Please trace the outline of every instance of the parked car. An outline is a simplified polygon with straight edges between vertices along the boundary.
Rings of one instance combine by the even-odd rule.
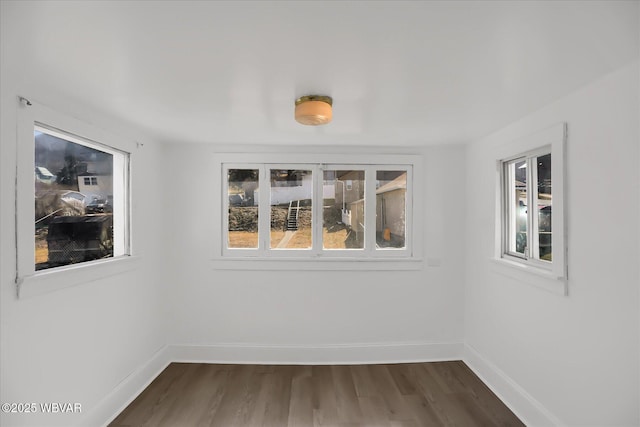
[[[90,214],[113,213],[113,199],[110,195],[107,199],[94,199],[91,203],[87,204],[85,210],[86,214]]]
[[[243,206],[244,204],[244,199],[242,195],[240,194],[232,194],[230,195],[229,196],[229,205],[232,206]]]

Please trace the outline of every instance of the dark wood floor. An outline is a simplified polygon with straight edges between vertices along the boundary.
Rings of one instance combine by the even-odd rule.
[[[263,426],[386,426],[390,427],[429,426],[523,426],[520,421],[479,379],[462,361],[446,362],[379,365],[328,366],[287,366],[196,364],[172,363],[109,425],[113,427],[134,426],[240,426],[244,427]]]

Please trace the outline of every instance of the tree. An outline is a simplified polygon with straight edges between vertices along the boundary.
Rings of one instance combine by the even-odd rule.
[[[73,187],[77,189],[77,182],[78,168],[80,163],[77,159],[75,155],[71,154],[65,154],[65,164],[63,168],[58,172],[57,177],[57,183],[62,185],[69,186]]]

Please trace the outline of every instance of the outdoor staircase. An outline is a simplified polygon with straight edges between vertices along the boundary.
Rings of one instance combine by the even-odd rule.
[[[300,207],[300,200],[295,201],[291,201],[289,204],[286,226],[286,230],[291,230],[293,231],[298,230],[299,211]]]

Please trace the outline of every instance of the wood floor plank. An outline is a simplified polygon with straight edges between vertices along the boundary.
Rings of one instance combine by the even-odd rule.
[[[358,398],[363,417],[363,423],[368,426],[375,427],[389,427],[390,423],[387,417],[388,409],[381,396],[375,396],[371,395]]]
[[[426,426],[439,427],[445,425],[440,419],[435,411],[423,395],[416,394],[414,395],[407,395],[405,398],[409,407],[418,421],[419,425]]]
[[[287,366],[279,366],[273,371],[273,376],[267,385],[270,392],[269,399],[265,408],[264,419],[261,425],[256,419],[256,426],[260,425],[267,427],[279,427],[287,425],[290,407],[291,395],[291,386],[293,375],[293,367]]]
[[[375,383],[367,365],[355,365],[351,367],[351,371],[352,377],[356,391],[357,397],[369,397],[378,396],[379,394]]]
[[[358,423],[362,422],[362,412],[360,407],[351,372],[350,366],[332,366],[332,371],[336,394],[338,418],[340,423]]]
[[[451,366],[453,373],[460,378],[467,391],[474,400],[485,412],[491,416],[493,425],[500,426],[508,426],[513,425],[513,420],[515,416],[512,411],[501,402],[497,397],[471,370],[468,366],[460,360]],[[524,426],[523,423],[518,425]]]
[[[328,366],[239,365],[172,363],[109,425],[113,427],[153,426],[160,427],[220,426],[265,427],[299,426],[304,427],[358,427],[523,426],[521,422],[462,361],[448,362],[377,365]]]
[[[387,410],[387,419],[397,421],[410,420],[414,417],[397,387],[389,371],[389,367],[394,365],[370,365],[369,368],[375,383],[378,391],[384,402]]]
[[[200,419],[207,411],[211,404],[210,399],[212,393],[222,396],[217,387],[224,386],[225,382],[221,381],[221,376],[226,377],[228,374],[221,371],[213,370],[204,364],[198,364],[196,368],[191,375],[188,387],[176,398],[171,407],[162,419],[158,422],[157,426],[173,426],[183,423],[187,425],[196,425]],[[218,378],[214,377],[219,374]]]
[[[148,387],[120,414],[113,420],[112,425],[141,425],[144,420],[150,417],[154,411],[161,407],[168,394],[168,390],[172,383],[184,373],[184,365],[173,363],[163,370],[153,382],[154,387]]]
[[[254,396],[259,390],[259,385],[256,385],[253,376],[256,366],[254,365],[239,365],[237,369],[233,371],[231,375],[228,379],[228,386],[218,408],[215,413],[210,425],[215,426],[244,426],[244,418],[251,412]]]
[[[313,411],[312,388],[312,381],[310,367],[295,367],[291,385],[291,392],[289,413],[288,422],[288,427],[301,427],[313,425]]]
[[[389,365],[388,368],[389,372],[401,394],[406,395],[411,395],[416,394],[416,390],[414,386],[413,380],[411,378],[410,370],[408,364],[397,364],[393,365]]]
[[[323,426],[332,426],[338,423],[337,401],[332,371],[330,366],[312,366],[313,409],[314,413],[313,419],[314,421],[313,425],[318,427]]]

